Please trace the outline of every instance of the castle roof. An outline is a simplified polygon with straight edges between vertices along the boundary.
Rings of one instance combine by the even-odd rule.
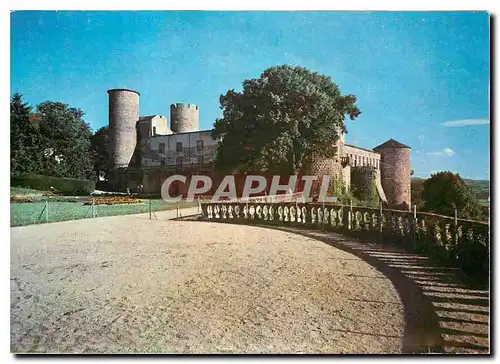
[[[391,139],[374,148],[374,150],[380,149],[395,148],[405,148],[410,149],[412,148],[408,146],[397,141],[393,139]]]
[[[364,148],[349,144],[345,144],[345,146],[346,146],[357,149],[365,151],[372,153],[375,153],[380,154],[380,153],[373,150],[368,149]]]
[[[139,117],[139,121],[143,121],[152,119],[157,116],[161,116],[162,115],[155,114],[153,115],[145,116],[141,116]]]

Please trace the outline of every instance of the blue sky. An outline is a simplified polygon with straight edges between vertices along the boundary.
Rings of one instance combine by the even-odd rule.
[[[23,12],[11,14],[11,94],[20,91],[28,102],[35,105],[45,100],[61,101],[84,110],[86,118],[94,130],[107,124],[107,88],[131,88],[141,92],[140,115],[158,114],[169,115],[169,104],[179,102],[194,103],[200,106],[200,127],[207,130],[221,114],[218,97],[229,89],[240,90],[243,79],[258,77],[265,68],[281,64],[299,65],[330,76],[344,94],[351,93],[357,96],[362,115],[355,122],[347,121],[347,142],[370,149],[392,137],[412,147],[412,166],[416,176],[424,177],[441,170],[450,170],[468,178],[489,179],[490,132],[489,117],[489,15],[484,12],[417,12],[413,13],[375,12]]]

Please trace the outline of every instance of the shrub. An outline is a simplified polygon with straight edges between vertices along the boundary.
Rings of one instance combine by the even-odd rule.
[[[331,191],[332,191],[332,195],[338,198],[338,203],[340,204],[344,204],[346,205],[350,203],[350,201],[353,201],[353,197],[352,194],[349,189],[345,184],[342,179],[342,178],[337,177],[333,179]]]
[[[360,201],[363,206],[373,207],[377,207],[379,204],[380,198],[378,194],[375,182],[376,178],[376,172],[373,166],[365,166],[361,167],[355,167],[351,169],[351,189],[354,200]]]
[[[65,178],[48,176],[33,174],[22,174],[15,176],[11,176],[11,186],[30,188],[44,191],[50,190],[52,186],[56,190],[68,195],[87,195],[95,190],[95,181],[83,179]]]

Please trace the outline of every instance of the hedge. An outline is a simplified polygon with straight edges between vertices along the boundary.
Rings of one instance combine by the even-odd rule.
[[[21,174],[23,175],[11,176],[11,186],[18,187],[30,188],[45,191],[50,191],[52,186],[55,190],[65,194],[78,195],[87,195],[95,190],[95,181],[85,179],[65,178],[33,174]]]

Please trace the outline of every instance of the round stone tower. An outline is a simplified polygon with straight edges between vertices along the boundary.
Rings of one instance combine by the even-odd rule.
[[[108,147],[110,158],[111,168],[117,168],[128,167],[134,153],[137,139],[136,124],[139,119],[139,98],[140,94],[136,91],[127,89],[112,89],[107,91],[109,96],[109,134]]]
[[[410,147],[391,139],[386,142],[372,149],[381,154],[380,166],[382,186],[386,195],[389,206],[394,208],[403,209],[409,209],[411,204],[411,178],[410,155]]]
[[[191,104],[186,104],[179,103],[170,105],[170,112],[171,128],[172,132],[177,133],[199,131],[199,109],[197,105]]]

